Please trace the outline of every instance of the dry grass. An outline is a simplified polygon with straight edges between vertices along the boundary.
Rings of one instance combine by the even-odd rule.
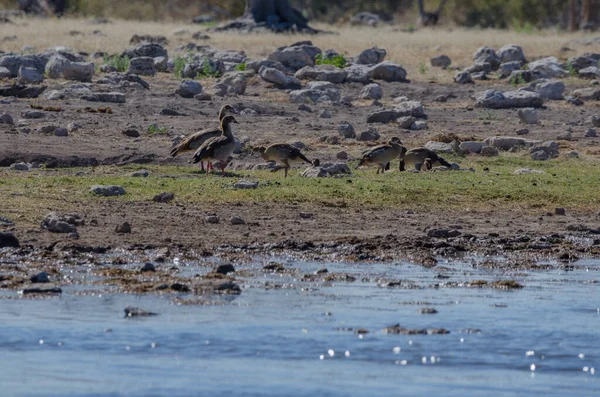
[[[322,49],[331,48],[348,55],[353,55],[368,47],[376,46],[387,49],[387,59],[397,62],[406,68],[410,78],[416,81],[450,82],[452,78],[452,72],[432,68],[428,62],[431,57],[442,53],[450,56],[454,65],[463,67],[470,65],[473,52],[482,45],[489,45],[495,48],[511,43],[521,45],[529,59],[550,55],[564,58],[574,54],[562,52],[560,48],[567,45],[578,53],[589,51],[569,42],[583,34],[556,33],[550,30],[536,34],[528,34],[497,30],[469,30],[458,28],[423,29],[413,33],[403,32],[397,27],[385,27],[377,29],[353,27],[341,27],[325,25],[316,28],[332,31],[335,34],[311,36],[306,35],[211,33],[211,40],[205,43],[219,49],[244,50],[252,58],[262,58],[278,47],[302,40],[310,40]],[[15,24],[0,25],[0,37],[16,35],[18,40],[3,42],[2,50],[20,52],[24,45],[34,46],[37,51],[60,45],[87,52],[102,51],[117,53],[128,47],[130,38],[135,34],[165,35],[170,41],[168,48],[172,53],[177,46],[194,41],[190,35],[206,27],[186,23],[117,21],[107,25],[92,24],[90,20],[74,19],[42,19],[24,18],[15,20]],[[172,34],[177,30],[186,29],[190,33],[179,36]],[[94,30],[100,30],[105,35],[93,35]],[[78,35],[70,35],[71,30],[83,33]]]

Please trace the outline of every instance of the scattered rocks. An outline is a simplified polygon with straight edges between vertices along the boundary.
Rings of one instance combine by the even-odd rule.
[[[530,153],[533,160],[546,160],[550,158],[554,158],[558,157],[559,153],[559,146],[556,142],[552,141],[547,141],[540,143],[536,144],[530,149]]]
[[[125,191],[123,187],[115,185],[95,185],[90,188],[90,191],[94,194],[106,197],[113,196],[117,196],[124,195]]]
[[[128,234],[132,232],[132,230],[131,226],[128,222],[124,222],[116,226],[115,231],[116,233],[123,234]]]
[[[11,232],[0,231],[0,248],[11,247],[19,247],[20,245],[19,241],[15,235]]]
[[[528,124],[537,124],[539,120],[538,113],[537,115],[537,110],[533,108],[524,108],[518,110],[518,115],[521,122],[521,123]]]
[[[528,68],[536,77],[541,78],[560,78],[568,76],[568,71],[558,62],[557,58],[553,57],[548,57],[535,61],[528,63]]]
[[[435,67],[439,67],[444,69],[448,68],[451,64],[451,59],[446,55],[439,55],[432,58],[431,57],[430,63],[431,61],[431,66]]]
[[[175,196],[176,195],[172,192],[164,192],[154,196],[152,200],[157,203],[168,203],[174,200]]]

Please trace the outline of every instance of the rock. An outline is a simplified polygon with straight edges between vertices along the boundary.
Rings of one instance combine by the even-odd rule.
[[[412,100],[403,101],[396,104],[393,111],[397,112],[397,117],[401,117],[412,116],[418,118],[426,118],[421,102]]]
[[[512,62],[518,62],[521,64],[527,63],[522,49],[520,46],[513,44],[509,44],[500,48],[496,53],[501,63]]]
[[[545,174],[545,172],[541,170],[537,170],[529,168],[522,168],[515,171],[514,174],[518,175],[527,174]]]
[[[0,226],[14,226],[14,222],[8,218],[3,216],[0,216]]]
[[[64,137],[68,136],[68,132],[67,129],[61,127],[54,129],[54,135],[58,137]]]
[[[555,215],[563,216],[567,214],[566,213],[565,208],[563,208],[557,207],[559,208],[555,208]]]
[[[582,69],[592,66],[596,66],[598,63],[594,59],[588,58],[584,56],[573,56],[575,57],[570,57],[567,62],[567,64],[569,68],[577,72],[578,72]]]
[[[306,111],[304,112],[312,113],[312,108],[304,104],[300,104],[297,109],[301,111]]]
[[[578,75],[580,78],[587,79],[596,79],[600,77],[600,69],[596,66],[589,66],[591,67],[584,68],[580,70],[579,69]]]
[[[84,82],[91,82],[94,74],[94,63],[78,62],[74,62],[65,57],[64,54],[57,53],[50,58],[46,64],[45,71],[48,78],[55,79],[63,78],[67,80],[74,80]]]
[[[452,153],[453,151],[452,145],[449,143],[433,141],[430,141],[426,142],[425,147],[426,148],[433,151],[437,153]]]
[[[167,72],[169,71],[169,67],[168,58],[166,57],[157,57],[153,58],[153,63],[154,69],[158,72]]]
[[[244,51],[224,50],[226,51],[218,51],[213,54],[212,57],[223,62],[227,62],[236,64],[240,64],[246,61],[247,57]]]
[[[296,71],[306,66],[314,66],[314,58],[312,57],[302,48],[293,46],[280,49],[275,51],[268,55],[267,59],[270,60],[279,62],[286,67]]]
[[[18,71],[18,77],[17,82],[20,84],[38,84],[44,81],[44,77],[36,68],[21,66]]]
[[[410,126],[410,130],[418,131],[419,130],[424,130],[428,128],[427,123],[426,121],[421,120],[417,120],[413,122],[414,123]]]
[[[19,171],[29,171],[30,168],[30,164],[22,162],[18,163],[14,163],[10,165],[10,169],[12,170]]]
[[[528,68],[533,74],[539,78],[559,78],[568,76],[568,71],[564,69],[562,65],[558,62],[557,58],[553,57],[548,57],[535,61],[528,63]]]
[[[373,69],[366,65],[353,64],[343,69],[346,73],[346,82],[352,82],[361,83],[365,84],[370,82],[373,77]]]
[[[380,136],[376,129],[372,127],[369,127],[369,129],[360,133],[357,139],[359,141],[373,141],[377,140],[381,137]]]
[[[167,108],[163,108],[159,113],[160,115],[169,116],[186,116],[186,114],[178,112],[178,111],[171,109]]]
[[[129,174],[129,176],[134,177],[148,177],[149,175],[149,171],[145,170],[138,170],[140,171],[136,171]]]
[[[90,188],[92,193],[98,195],[107,197],[110,196],[117,196],[124,195],[125,191],[123,187],[115,185],[95,185]]]
[[[472,76],[473,78],[473,74],[478,73],[489,73],[493,71],[494,69],[492,65],[490,63],[486,62],[477,62],[479,63],[475,63],[471,66],[463,70],[465,72],[469,72]]]
[[[9,69],[3,66],[0,66],[0,79],[5,79],[13,77]]]
[[[378,64],[384,61],[385,57],[386,57],[387,53],[385,49],[380,49],[376,47],[371,47],[373,48],[366,49],[356,56],[355,63],[358,64],[369,65]]]
[[[327,172],[328,174],[332,176],[342,174],[351,174],[351,171],[347,164],[343,163],[324,163],[320,165],[320,169],[321,168]]]
[[[459,144],[459,148],[461,152],[466,153],[472,153],[479,154],[481,151],[483,147],[483,143],[482,142],[474,141],[464,141]]]
[[[330,112],[326,109],[324,109],[319,115],[320,118],[323,118],[328,119],[332,117]]]
[[[81,216],[77,214],[69,214],[61,215],[56,212],[51,212],[44,218],[40,225],[40,227],[54,233],[76,233],[77,231],[76,226],[82,225],[84,222]]]
[[[200,94],[203,88],[201,84],[195,81],[191,80],[183,80],[179,85],[175,93],[185,98],[192,98],[196,95]]]
[[[480,155],[486,157],[494,157],[499,156],[499,151],[497,148],[489,146],[483,146],[481,150]]]
[[[541,158],[534,158],[533,154],[535,153],[544,152],[548,157],[541,160],[546,160],[548,158],[554,158],[558,157],[559,153],[559,146],[556,142],[552,141],[548,141],[536,144],[529,150],[532,155],[532,160],[539,160]]]
[[[436,314],[439,312],[434,308],[422,308],[417,312],[420,314]]]
[[[320,65],[315,67],[306,66],[299,70],[295,73],[294,77],[300,80],[327,81],[335,84],[342,83],[346,80],[347,76],[347,72],[332,65]]]
[[[131,59],[127,73],[130,74],[150,76],[154,76],[156,74],[156,70],[154,66],[154,58],[148,57],[136,57]]]
[[[242,73],[235,73],[229,74],[224,76],[220,81],[220,82],[228,87],[227,92],[228,95],[241,95],[245,94],[248,82],[248,78]]]
[[[140,272],[155,272],[156,270],[156,269],[153,263],[148,262],[144,264],[140,270]]]
[[[511,72],[507,80],[508,83],[511,84],[515,85],[528,83],[536,79],[534,78],[533,74],[529,71],[527,70],[516,70],[512,72]]]
[[[25,119],[40,119],[45,117],[45,113],[41,111],[33,110],[26,110],[21,113],[21,117]]]
[[[136,138],[140,136],[140,132],[136,129],[131,127],[127,129],[123,131],[122,130],[122,134],[129,137]]]
[[[521,67],[521,62],[515,61],[511,62],[501,63],[498,69],[498,73],[500,78],[505,78],[510,76],[512,72],[520,69]]]
[[[12,116],[11,116],[7,113],[3,113],[1,114],[0,115],[0,124],[7,124],[12,125],[14,124]]]
[[[142,317],[155,316],[159,314],[151,312],[142,309],[130,306],[129,306],[124,309],[125,314],[125,318],[140,317]]]
[[[218,216],[214,215],[209,215],[205,217],[205,222],[213,224],[218,224],[219,222],[220,221]]]
[[[247,116],[254,116],[258,115],[258,112],[256,110],[249,108],[247,108],[240,111],[240,115]]]
[[[564,99],[570,104],[576,106],[581,106],[585,103],[580,99],[572,96],[568,96]]]
[[[542,150],[538,150],[536,151],[531,153],[531,159],[537,161],[544,161],[549,159],[549,157],[547,153]]]
[[[370,68],[370,75],[372,79],[378,80],[382,80],[388,82],[407,82],[406,78],[407,74],[406,70],[401,66],[389,61],[385,61],[375,65]]]
[[[253,71],[257,74],[263,66],[276,69],[284,73],[290,72],[284,65],[279,62],[266,59],[256,60],[247,61],[246,66],[246,71]]]
[[[157,203],[168,203],[174,200],[175,196],[176,195],[172,192],[164,192],[154,196],[152,200]]]
[[[493,109],[512,108],[539,107],[543,106],[543,100],[538,93],[527,91],[508,91],[503,93],[496,90],[487,90],[482,93],[477,94],[475,97],[475,106],[480,107]]]
[[[231,264],[224,264],[216,266],[213,270],[213,273],[226,275],[226,274],[230,273],[234,273],[236,271],[233,265]]]
[[[13,233],[5,231],[0,231],[0,248],[13,247],[17,247],[21,246],[18,240],[14,235]]]
[[[211,94],[216,96],[223,97],[227,94],[229,87],[224,84],[218,83],[212,87],[212,88],[210,92]]]
[[[246,223],[242,218],[235,216],[230,219],[230,223],[233,225],[242,225]]]
[[[349,157],[347,152],[343,151],[341,151],[336,154],[336,158],[340,160],[348,160]]]
[[[572,138],[572,133],[569,131],[565,131],[567,132],[562,133],[558,135],[557,134],[557,139],[560,140],[571,140]]]
[[[473,82],[470,72],[463,71],[455,74],[453,79],[455,83],[462,84],[472,84]]]
[[[446,238],[457,237],[461,235],[461,232],[457,230],[440,229],[434,228],[429,230],[428,229],[427,235],[428,237],[441,238]]]
[[[150,87],[148,83],[143,79],[139,76],[135,74],[113,73],[109,73],[96,81],[97,84],[115,85],[119,88],[131,88],[129,87],[138,88],[149,89]]]
[[[233,184],[234,189],[255,189],[258,187],[259,183],[257,182],[245,180],[241,180]]]
[[[583,88],[574,90],[572,93],[573,96],[582,100],[600,100],[600,88],[588,87],[590,88]]]
[[[407,129],[411,129],[412,126],[417,119],[415,117],[411,116],[403,116],[405,117],[400,117],[395,120],[398,124],[400,128]]]
[[[381,19],[378,15],[370,12],[359,12],[350,18],[350,23],[353,25],[361,25],[373,27],[377,26]]]
[[[483,141],[486,145],[502,150],[507,151],[512,149],[524,146],[531,146],[531,142],[523,138],[504,136],[496,136],[487,138]]]
[[[592,125],[594,127],[600,127],[600,116],[593,115],[588,118],[587,123]]]
[[[594,128],[590,128],[586,131],[585,136],[586,137],[597,137],[597,134],[595,129]]]
[[[18,292],[23,295],[38,294],[57,294],[62,293],[62,289],[58,287],[50,287],[46,288],[38,287],[28,287],[30,288],[25,288],[22,290]]]
[[[325,89],[309,89],[297,90],[290,92],[289,97],[289,101],[292,103],[307,103],[328,102],[326,101],[336,102],[340,100],[340,90],[333,88],[329,88]]]
[[[212,98],[211,94],[207,93],[200,93],[202,94],[195,95],[194,98],[200,101],[211,101],[212,99]]]
[[[34,68],[38,70],[38,72],[43,73],[46,62],[43,58],[37,55],[5,55],[0,58],[0,67],[7,69],[10,73],[9,77],[18,77],[18,72],[21,66]],[[4,70],[4,76],[6,73]]]
[[[168,53],[166,49],[161,45],[157,43],[147,43],[125,50],[121,55],[126,56],[131,59],[138,57],[147,57],[151,58],[164,57],[168,58]]]
[[[435,67],[439,67],[444,69],[448,68],[451,64],[451,59],[446,55],[439,55],[434,57],[430,59],[431,66]]]
[[[127,234],[131,233],[132,229],[130,224],[128,222],[124,222],[116,226],[115,231],[116,233],[123,234]]]
[[[529,133],[529,129],[525,128],[523,128],[516,131],[517,136],[518,135],[525,135]]]
[[[565,87],[564,83],[560,81],[556,80],[540,79],[531,84],[528,88],[534,91],[540,95],[543,99],[550,100],[562,100]]]
[[[486,62],[490,64],[495,71],[498,67],[502,61],[496,53],[490,46],[484,46],[477,49],[473,56],[473,64]]]
[[[338,132],[343,138],[350,139],[355,139],[356,137],[356,133],[351,123],[343,121],[345,122],[342,122],[337,126]]]
[[[340,141],[338,136],[329,136],[328,138],[327,136],[325,141],[329,144],[333,145],[337,145],[341,142]]]
[[[274,68],[264,66],[259,70],[259,74],[262,79],[266,81],[274,84],[280,88],[297,88],[301,86],[301,82],[295,77],[289,76],[281,71]]]
[[[319,178],[328,177],[329,175],[327,171],[320,167],[308,167],[301,175],[304,177],[315,178]]]
[[[381,85],[374,83],[367,85],[363,87],[359,94],[359,99],[364,99],[362,100],[371,99],[381,99],[383,96]]]
[[[94,102],[120,103],[126,103],[126,95],[118,92],[109,92],[107,93],[101,92],[94,95],[90,97],[85,96],[81,98],[83,99]]]
[[[518,110],[518,115],[521,123],[528,124],[536,124],[539,122],[539,118],[537,112],[537,110],[533,108],[524,108]]]
[[[576,151],[571,151],[566,155],[570,158],[573,158],[578,159],[580,157],[578,152]]]
[[[75,132],[83,128],[80,124],[72,122],[67,125],[67,131],[70,133]]]

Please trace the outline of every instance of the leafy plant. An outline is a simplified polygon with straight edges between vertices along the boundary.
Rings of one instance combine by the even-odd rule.
[[[419,66],[419,73],[422,74],[426,74],[428,69],[427,68],[424,62],[421,62]]]
[[[347,61],[343,55],[336,55],[330,58],[323,58],[321,54],[317,54],[315,58],[315,64],[318,65],[324,65],[326,64],[335,66],[339,68],[343,68],[347,65]]]
[[[235,71],[245,71],[246,69],[246,62],[242,62],[244,63],[237,64],[234,68]]]
[[[128,70],[130,63],[129,57],[122,55],[115,54],[111,56],[105,55],[103,58],[104,64],[114,67],[118,72],[125,72]]]
[[[167,127],[160,127],[156,124],[152,124],[147,127],[147,132],[152,135],[156,134],[158,135],[162,135],[166,133],[167,131]]]
[[[209,59],[206,57],[204,57],[202,63],[202,69],[196,73],[196,78],[200,79],[208,77],[218,77],[222,74],[218,71],[212,71],[212,70]]]
[[[194,56],[192,52],[188,51],[184,56],[180,55],[176,57],[173,61],[174,71],[175,76],[179,78],[182,78],[182,74],[183,70],[184,69],[186,64],[191,63],[194,61]]]
[[[573,66],[571,62],[567,62],[567,64],[566,68],[569,73],[570,76],[577,76],[577,72]]]

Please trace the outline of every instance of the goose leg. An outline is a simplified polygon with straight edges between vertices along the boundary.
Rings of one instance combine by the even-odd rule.
[[[225,165],[221,165],[221,175],[224,176],[224,171]]]
[[[206,171],[205,171],[203,159],[201,162],[201,172],[208,172]]]
[[[285,178],[287,178],[288,170],[289,167],[285,167],[284,170]]]

